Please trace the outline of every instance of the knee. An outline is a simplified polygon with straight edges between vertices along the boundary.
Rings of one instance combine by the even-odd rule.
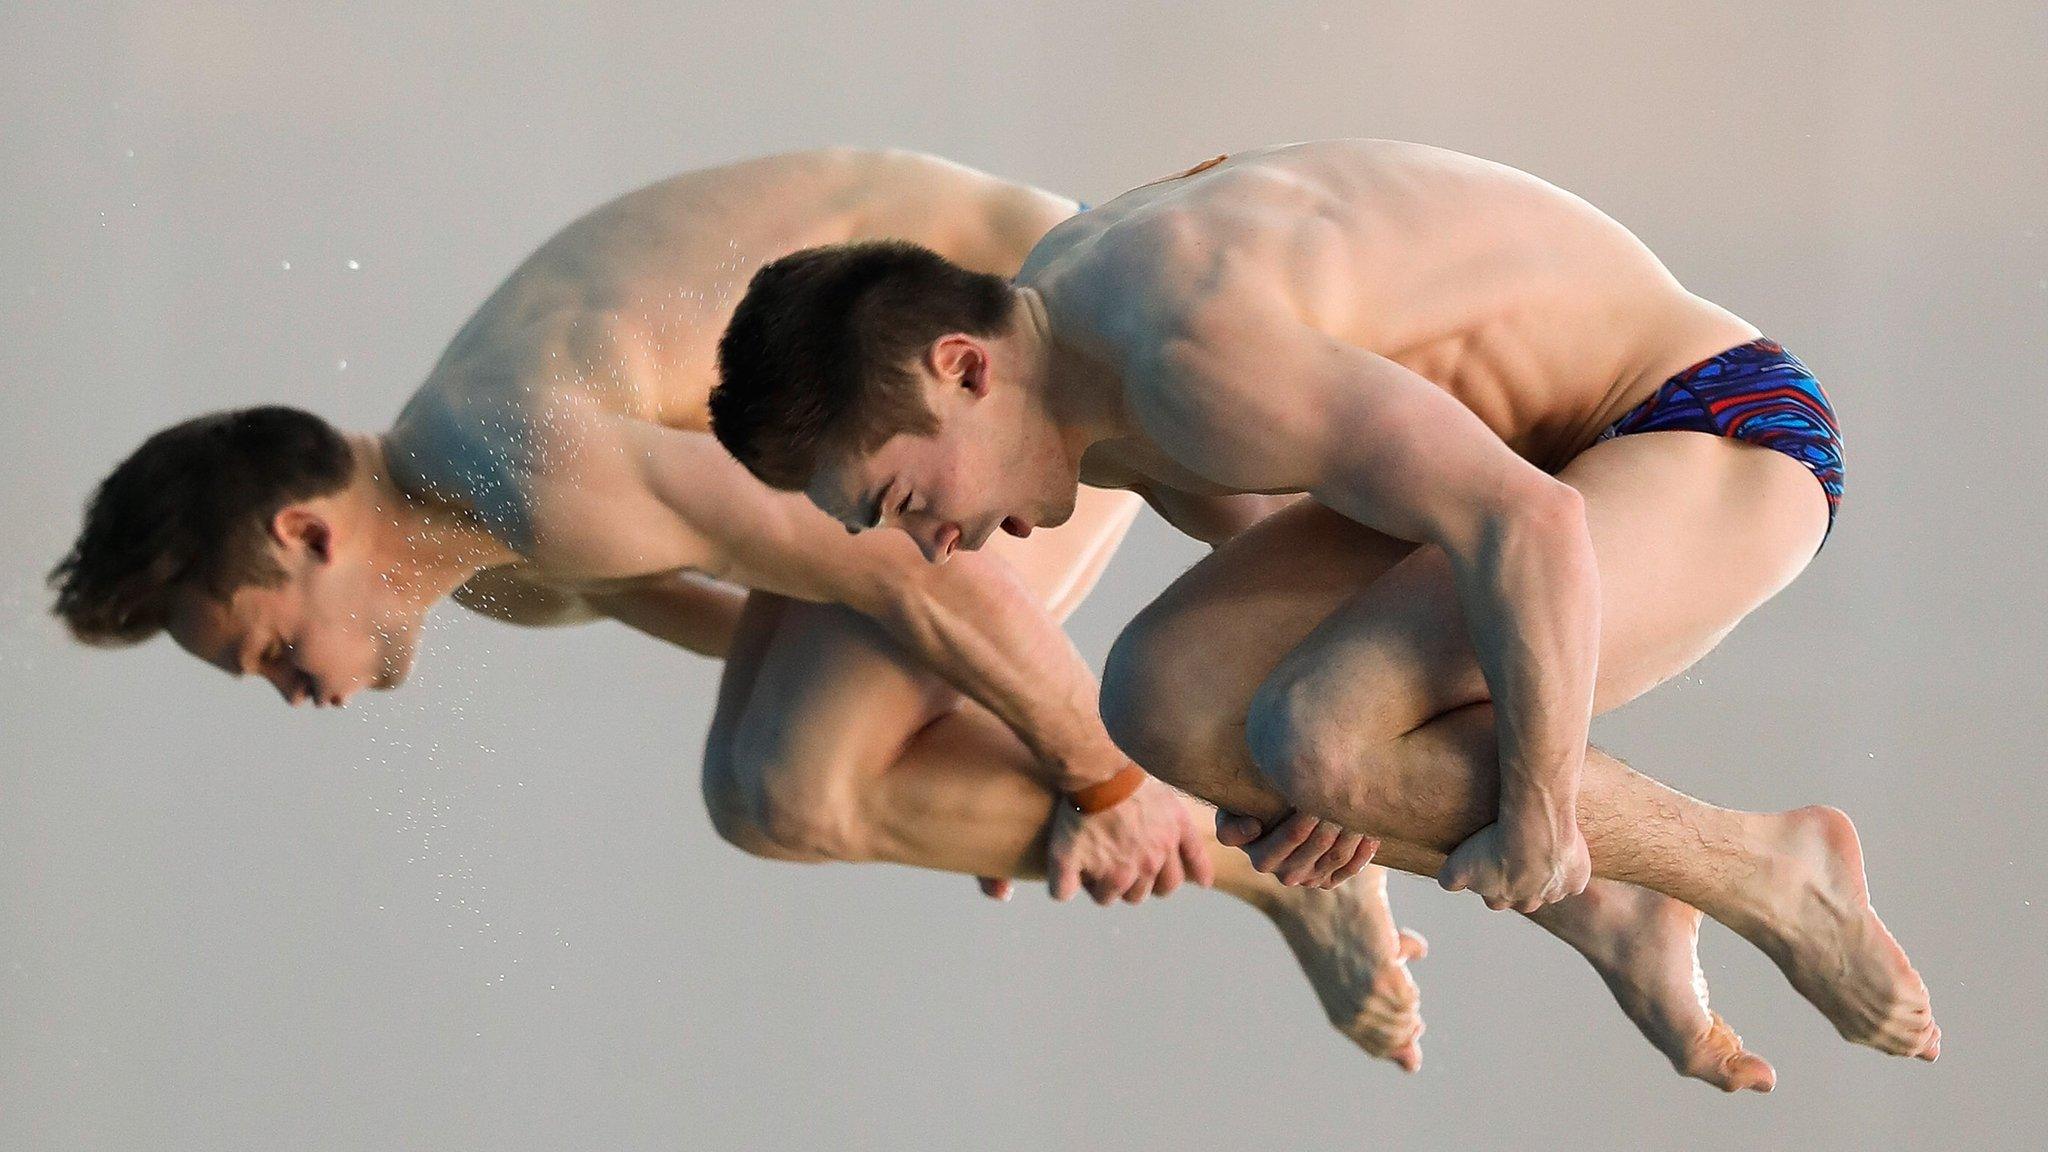
[[[806,770],[768,743],[737,737],[717,740],[708,745],[704,761],[703,792],[712,825],[722,839],[751,855],[787,861],[856,860],[862,858],[853,806],[829,773]]]
[[[1174,638],[1172,626],[1143,613],[1120,634],[1106,660],[1101,690],[1101,712],[1107,731],[1120,748],[1149,771],[1186,789],[1197,783],[1192,777],[1202,762],[1215,759],[1215,743],[1235,719],[1228,708],[1213,700],[1191,671],[1204,666]]]
[[[715,733],[705,750],[701,781],[703,797],[712,826],[721,839],[749,854],[766,857],[781,857],[769,839],[761,815],[762,805],[740,771],[730,740]]]
[[[1349,717],[1312,682],[1282,672],[1268,679],[1256,692],[1247,718],[1246,737],[1253,764],[1264,784],[1297,808],[1318,812],[1373,810],[1378,803],[1389,757],[1372,734],[1370,726],[1346,722],[1362,718]]]

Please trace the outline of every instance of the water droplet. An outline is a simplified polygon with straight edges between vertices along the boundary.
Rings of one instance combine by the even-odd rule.
[[[360,270],[360,264],[357,260],[351,259],[346,262],[346,266],[350,271]]]
[[[290,270],[292,266],[289,260],[283,260],[280,267],[284,270]]]

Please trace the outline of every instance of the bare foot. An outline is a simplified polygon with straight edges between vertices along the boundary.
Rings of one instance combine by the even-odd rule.
[[[1420,1038],[1425,1030],[1419,1012],[1419,993],[1406,964],[1427,954],[1427,944],[1419,934],[1395,928],[1384,890],[1385,872],[1374,866],[1335,890],[1284,888],[1264,908],[1296,956],[1333,1025],[1371,1056],[1388,1059],[1411,1073],[1421,1066]]]
[[[1848,815],[1830,807],[1810,806],[1770,818],[1778,823],[1776,847],[1784,872],[1765,901],[1777,911],[1743,934],[1770,956],[1797,990],[1825,1015],[1845,1039],[1889,1053],[1934,1061],[1941,1051],[1941,1032],[1932,1017],[1928,990],[1903,951],[1870,906],[1859,840]]]
[[[1743,1048],[1740,1037],[1708,1006],[1706,984],[1697,959],[1697,933],[1702,914],[1689,906],[1650,890],[1614,881],[1596,880],[1583,894],[1543,909],[1530,918],[1577,950],[1592,964],[1629,1018],[1681,1075],[1699,1079],[1729,1092],[1744,1090],[1769,1093],[1775,1085],[1775,1072],[1767,1061]]]

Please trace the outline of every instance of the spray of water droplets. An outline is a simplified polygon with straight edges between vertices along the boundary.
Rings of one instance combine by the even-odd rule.
[[[402,896],[437,914],[458,950],[474,957],[486,986],[502,986],[518,969],[528,934],[491,903],[489,880],[499,860],[500,835],[492,813],[503,808],[496,792],[523,788],[526,782],[506,776],[496,743],[470,724],[481,680],[491,668],[489,640],[476,629],[430,617],[421,625],[417,669],[402,691],[362,699],[350,709],[367,728],[371,750],[361,765],[366,799],[402,852],[407,880]],[[460,647],[450,641],[454,631],[462,632]],[[499,728],[492,736],[520,738]]]

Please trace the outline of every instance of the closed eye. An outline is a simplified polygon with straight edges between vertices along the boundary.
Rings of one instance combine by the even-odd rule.
[[[911,502],[912,492],[906,491],[896,510],[896,515],[900,517],[906,514]]]

